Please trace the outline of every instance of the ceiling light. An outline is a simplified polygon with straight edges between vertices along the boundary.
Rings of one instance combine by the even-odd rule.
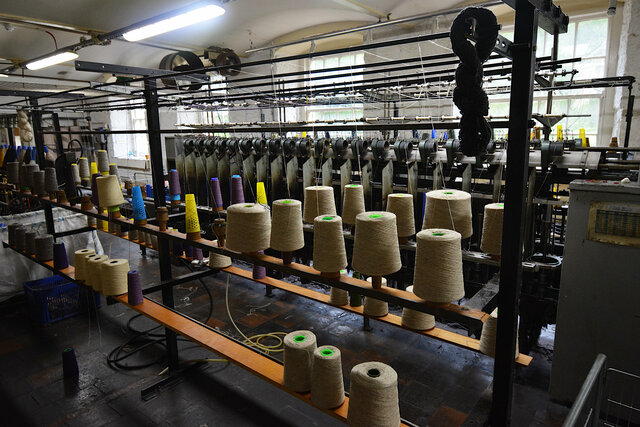
[[[9,76],[7,74],[1,73],[0,74],[0,78],[8,78]]]
[[[206,5],[168,18],[153,22],[149,24],[124,32],[123,36],[127,41],[134,42],[195,24],[223,15],[225,13],[225,9],[217,5]]]
[[[30,70],[37,70],[72,60],[78,58],[78,54],[74,52],[70,51],[62,51],[64,52],[55,53],[44,57],[39,59],[34,60],[26,64],[26,68]]]

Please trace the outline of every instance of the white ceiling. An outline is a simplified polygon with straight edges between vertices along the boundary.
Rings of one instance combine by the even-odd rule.
[[[422,13],[448,9],[461,4],[462,0],[232,0],[225,4],[226,14],[213,20],[147,40],[150,44],[188,49],[201,49],[213,45],[231,48],[241,55],[247,49],[266,45],[288,33],[324,24],[352,21],[348,24],[376,23],[380,16],[390,15],[392,19]],[[0,15],[29,18],[104,32],[111,31],[194,2],[189,0],[3,0]],[[171,51],[166,49],[146,46],[116,40],[109,46],[92,46],[78,51],[81,60],[156,68],[162,57]],[[24,60],[42,55],[54,50],[54,40],[42,30],[17,26],[10,32],[0,26],[0,58]],[[99,78],[98,74],[75,72],[72,62],[65,64],[34,72],[24,70],[25,75],[85,80],[95,80]],[[61,31],[52,31],[60,47],[79,42],[80,35]]]

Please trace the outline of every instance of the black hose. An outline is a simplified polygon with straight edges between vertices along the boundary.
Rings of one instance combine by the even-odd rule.
[[[450,39],[454,53],[459,57],[461,62],[455,73],[456,87],[453,94],[453,99],[461,114],[459,139],[462,152],[468,156],[476,156],[484,152],[491,138],[492,130],[484,116],[488,115],[489,109],[488,97],[482,87],[483,77],[483,64],[489,57],[496,43],[499,29],[496,17],[489,9],[470,7],[463,10],[453,21],[450,32]],[[476,38],[475,46],[467,38],[468,34],[474,34]]]

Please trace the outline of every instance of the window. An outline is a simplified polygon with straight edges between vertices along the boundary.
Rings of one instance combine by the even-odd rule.
[[[558,59],[565,59],[577,57],[583,58],[581,62],[563,65],[561,69],[571,72],[574,68],[578,71],[573,80],[581,80],[605,77],[609,28],[609,19],[604,15],[598,14],[572,18],[568,28],[568,33],[559,35],[559,42]],[[574,90],[554,91],[551,114],[586,115],[590,117],[568,117],[557,123],[562,126],[565,138],[577,138],[580,129],[584,128],[591,145],[597,145],[600,126],[601,111],[604,97],[604,89],[578,89]],[[490,96],[490,114],[495,116],[502,115],[508,115],[509,109],[508,95]],[[553,44],[553,36],[539,28],[537,40],[538,50],[537,57],[550,56]],[[539,91],[534,93],[533,112],[543,114],[547,112],[547,92]],[[555,82],[568,81],[571,77],[567,76],[555,76]],[[508,39],[513,40],[513,32],[501,32]],[[551,139],[557,138],[557,124],[552,130]]]
[[[114,156],[118,158],[137,159],[145,159],[149,154],[149,145],[147,133],[141,133],[137,134],[113,134],[113,150]],[[110,116],[111,130],[147,130],[146,113],[145,109],[132,109],[128,110],[111,111]]]
[[[309,66],[309,70],[321,70],[338,67],[350,67],[349,69],[340,71],[333,71],[310,73],[309,77],[317,79],[311,82],[311,87],[318,86],[325,88],[334,83],[355,82],[364,80],[362,74],[357,73],[350,76],[350,70],[357,72],[362,70],[356,66],[364,64],[364,53],[357,53],[331,57],[321,57],[310,61]],[[362,118],[364,113],[364,107],[362,103],[336,103],[335,104],[323,105],[314,105],[306,108],[307,121],[311,122],[342,121],[353,121]],[[330,136],[334,138],[341,137],[352,137],[352,131],[331,131]],[[340,98],[346,99],[346,95],[340,95],[333,97],[340,102]],[[341,77],[330,77],[335,75],[346,75]]]

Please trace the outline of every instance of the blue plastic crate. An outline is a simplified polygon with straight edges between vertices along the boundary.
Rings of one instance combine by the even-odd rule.
[[[50,277],[23,283],[31,317],[33,321],[44,324],[51,323],[82,313],[88,312],[88,302],[94,301],[96,307],[100,307],[100,295],[92,290],[84,286],[81,286],[58,275],[55,275]]]

